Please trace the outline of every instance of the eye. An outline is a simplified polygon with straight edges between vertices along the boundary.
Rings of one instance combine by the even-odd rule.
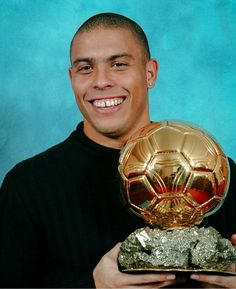
[[[121,62],[115,62],[111,65],[114,67],[118,69],[123,69],[128,66],[127,63]]]
[[[75,63],[72,67],[73,71],[76,73],[83,74],[87,74],[91,72],[92,72],[93,68],[91,64],[87,63]]]
[[[84,65],[82,65],[78,67],[77,71],[84,74],[89,73],[92,71],[92,66],[88,64]]]

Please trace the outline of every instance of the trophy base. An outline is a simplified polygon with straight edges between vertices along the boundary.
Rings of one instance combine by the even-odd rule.
[[[121,269],[121,272],[126,273],[134,274],[138,274],[159,273],[172,273],[177,275],[181,275],[187,276],[191,274],[204,274],[211,275],[230,276],[236,276],[236,272],[232,272],[224,271],[209,269],[194,269],[196,270],[190,269],[180,269],[172,268],[168,269],[150,268],[139,268],[137,269]]]
[[[218,231],[211,227],[205,228],[203,227],[199,228],[195,226],[193,227],[181,228],[170,230],[163,230],[156,228],[145,227],[138,229],[129,235],[128,237],[121,245],[118,259],[120,268],[122,272],[136,273],[153,272],[173,272],[181,274],[187,274],[198,273],[205,274],[236,275],[227,271],[227,268],[236,261],[236,246],[233,246],[229,240],[222,238]]]

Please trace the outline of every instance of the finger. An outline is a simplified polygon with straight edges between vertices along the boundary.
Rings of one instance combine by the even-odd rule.
[[[95,282],[97,286],[96,288],[137,288],[142,288],[146,287],[147,289],[150,284],[158,284],[158,286],[153,286],[150,288],[158,288],[162,287],[162,283],[164,282],[168,282],[168,284],[176,284],[175,275],[169,274],[131,274],[118,272],[116,271],[117,272],[111,274],[107,277],[101,279],[99,276],[95,276]],[[106,284],[112,284],[112,287],[100,286]],[[111,279],[108,277],[113,275]]]
[[[231,241],[233,245],[236,245],[236,234],[233,234],[231,237]]]
[[[119,254],[121,243],[117,243],[106,255],[108,255],[115,260],[116,259],[117,259]]]
[[[202,282],[209,283],[209,284],[221,286],[227,288],[236,288],[236,276],[230,277],[232,276],[227,276],[209,275],[197,274],[193,274],[189,277],[192,279]]]
[[[169,286],[178,284],[182,284],[186,282],[186,278],[184,277],[180,277],[182,278],[176,278],[176,279],[171,281],[157,282],[153,283],[139,284],[126,287],[125,288],[133,289],[148,288],[161,288]]]
[[[150,288],[152,289],[157,288],[161,288],[173,285],[177,284],[176,283],[176,282],[174,279],[173,281],[157,282],[154,283],[140,284],[136,286],[140,289],[141,288]]]
[[[229,265],[225,271],[230,272],[236,272],[236,263],[232,263],[230,266]]]
[[[174,281],[176,278],[177,277],[173,274],[137,274],[119,273],[123,275],[122,278],[122,282],[124,285],[127,284],[134,285],[141,284],[146,285],[144,284],[157,283],[169,281]]]

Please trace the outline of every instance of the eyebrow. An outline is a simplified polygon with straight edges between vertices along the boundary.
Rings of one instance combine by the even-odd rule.
[[[91,63],[92,62],[92,58],[79,58],[75,59],[72,63],[72,67],[78,63],[80,62],[84,62]]]
[[[130,54],[124,53],[122,54],[116,54],[111,56],[107,58],[108,61],[112,61],[118,58],[127,58],[134,59],[132,55]],[[77,63],[82,62],[92,63],[94,59],[89,57],[86,57],[82,58],[76,58],[72,63],[72,67],[77,64]]]
[[[125,58],[123,57],[133,59],[135,58],[130,54],[122,53],[124,54],[117,54],[113,55],[107,59],[111,61],[116,59],[119,58]]]

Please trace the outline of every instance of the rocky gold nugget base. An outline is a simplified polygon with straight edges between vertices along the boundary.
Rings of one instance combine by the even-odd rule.
[[[191,271],[196,270],[223,271],[231,264],[236,261],[236,247],[233,246],[229,240],[222,238],[218,231],[211,227],[205,228],[203,227],[199,228],[195,226],[185,228],[169,230],[163,230],[155,228],[146,227],[138,229],[130,234],[126,240],[122,243],[119,256],[119,263],[121,270],[127,271],[131,270],[135,270],[138,272],[140,270],[146,271],[154,269],[159,270],[183,270]]]

